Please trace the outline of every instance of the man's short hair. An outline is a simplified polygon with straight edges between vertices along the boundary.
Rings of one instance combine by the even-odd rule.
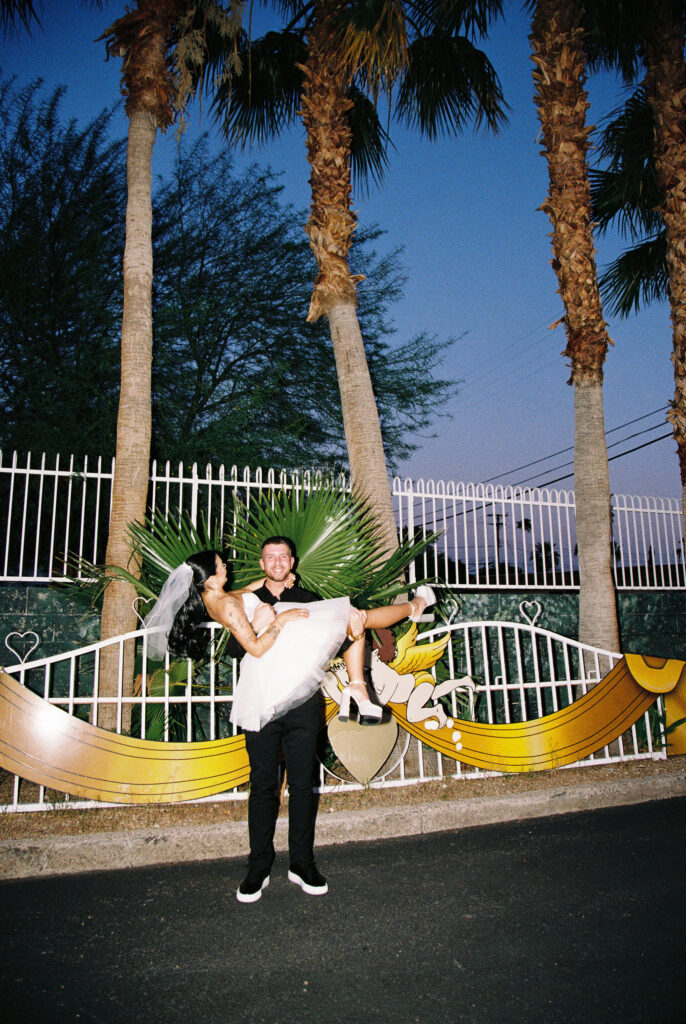
[[[296,556],[295,546],[292,540],[287,537],[279,535],[275,535],[269,537],[262,542],[261,548],[262,552],[267,545],[278,544],[286,545],[289,549],[291,557],[295,558]]]

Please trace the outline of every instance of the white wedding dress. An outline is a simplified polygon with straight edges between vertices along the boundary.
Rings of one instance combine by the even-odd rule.
[[[295,607],[306,607],[309,613],[309,618],[291,620],[286,623],[273,646],[259,658],[247,653],[243,656],[231,714],[231,721],[245,730],[258,731],[267,723],[308,700],[317,690],[330,660],[340,647],[345,637],[350,613],[350,601],[348,596],[304,604],[280,602],[273,606],[277,613]],[[250,621],[260,600],[252,593],[241,595],[247,616]]]

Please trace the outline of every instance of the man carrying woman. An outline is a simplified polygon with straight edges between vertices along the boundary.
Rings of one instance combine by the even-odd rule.
[[[265,579],[236,592],[226,592],[227,568],[217,552],[201,552],[190,557],[170,575],[145,626],[163,626],[162,632],[149,636],[152,653],[162,657],[167,646],[172,653],[197,659],[206,652],[210,637],[203,624],[209,617],[226,627],[245,650],[231,720],[244,729],[251,770],[248,815],[250,850],[248,870],[236,893],[239,902],[256,902],[268,884],[275,854],[273,840],[279,805],[279,772],[281,751],[285,760],[289,794],[289,879],[311,896],[328,892],[327,881],[316,867],[313,850],[316,809],[314,786],[320,715],[318,688],[330,659],[348,638],[343,654],[351,682],[341,695],[341,717],[347,717],[353,700],[362,724],[372,724],[381,720],[381,707],[369,700],[363,676],[365,628],[383,628],[409,616],[416,619],[434,599],[430,588],[420,588],[411,602],[365,611],[352,608],[347,597],[323,601],[312,592],[293,585],[294,547],[290,538],[275,536],[263,541],[260,564]]]

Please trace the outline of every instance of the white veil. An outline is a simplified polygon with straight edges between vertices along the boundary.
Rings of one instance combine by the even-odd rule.
[[[167,647],[168,635],[177,613],[189,596],[193,581],[193,569],[185,562],[172,571],[163,585],[156,603],[143,622],[144,628],[161,627],[160,631],[149,634],[147,648],[148,656],[159,660],[163,660]]]

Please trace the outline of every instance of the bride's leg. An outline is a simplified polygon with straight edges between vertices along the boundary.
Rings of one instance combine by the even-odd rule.
[[[406,618],[418,619],[422,614],[427,606],[435,604],[435,596],[430,587],[423,585],[418,587],[415,596],[409,601],[395,605],[378,607],[367,611],[366,628],[378,629],[386,628],[399,622]]]
[[[416,613],[412,602],[407,601],[396,605],[378,607],[367,611],[366,628],[377,629],[389,627]],[[417,605],[423,604],[418,613],[422,611],[425,603],[422,598],[416,599]]]
[[[341,706],[339,716],[342,720],[348,720],[350,712],[350,697],[354,699],[358,709],[358,718],[361,724],[373,724],[381,720],[382,710],[380,706],[371,702],[364,678],[364,665],[365,643],[364,634],[359,639],[353,640],[343,653],[344,660],[348,674],[349,684],[343,691],[341,695]]]

